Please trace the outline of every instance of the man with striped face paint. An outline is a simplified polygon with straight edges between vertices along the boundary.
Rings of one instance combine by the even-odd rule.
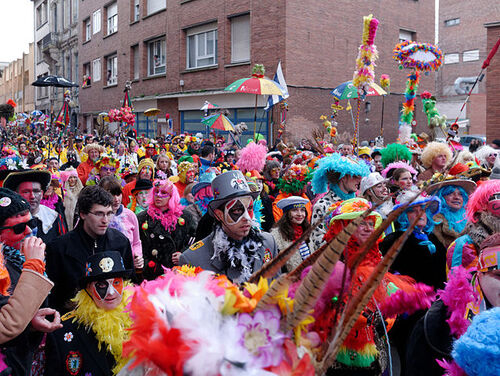
[[[260,192],[252,192],[247,183],[241,171],[229,171],[214,178],[211,184],[214,195],[214,199],[209,203],[208,212],[215,220],[214,231],[202,240],[194,244],[180,256],[179,261],[180,266],[186,264],[199,267],[225,275],[235,283],[242,283],[247,281],[253,273],[261,268],[263,264],[271,260],[277,253],[277,248],[274,238],[268,233],[260,231],[254,224],[254,200]]]
[[[111,278],[105,280],[95,281],[88,284],[87,291],[92,298],[96,306],[105,310],[111,310],[117,307],[120,303],[122,299],[123,289],[123,278]]]

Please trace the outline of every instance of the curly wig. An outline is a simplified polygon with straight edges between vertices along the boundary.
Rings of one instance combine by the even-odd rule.
[[[446,156],[447,163],[451,162],[452,157],[452,153],[448,145],[440,142],[433,141],[428,144],[424,149],[421,156],[421,161],[425,168],[430,168],[435,157],[441,154],[445,154]]]
[[[236,164],[240,170],[244,173],[248,171],[256,170],[260,172],[264,169],[266,159],[267,149],[264,145],[258,144],[251,142],[246,146],[241,151],[240,157]]]
[[[380,151],[381,155],[381,162],[385,169],[390,163],[400,161],[405,161],[410,162],[412,158],[412,154],[410,150],[404,145],[396,143],[392,143]]]
[[[486,210],[488,205],[488,201],[491,196],[495,193],[500,192],[500,180],[490,180],[482,183],[478,187],[470,197],[466,207],[466,215],[468,220],[474,222],[478,221],[474,214],[478,212],[482,212]]]
[[[327,192],[329,183],[333,183],[328,178],[333,171],[338,174],[338,181],[347,175],[364,177],[370,173],[370,168],[364,161],[357,159],[342,156],[337,153],[332,155],[321,159],[317,162],[317,166],[313,173],[312,184],[313,191],[315,194]]]
[[[480,162],[482,165],[486,164],[486,159],[490,154],[494,153],[498,153],[498,150],[495,149],[488,145],[484,145],[475,152],[474,154]]]

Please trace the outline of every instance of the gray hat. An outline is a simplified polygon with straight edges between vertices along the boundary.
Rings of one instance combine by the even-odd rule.
[[[212,211],[216,209],[226,202],[237,197],[246,196],[250,196],[255,199],[259,194],[261,192],[252,192],[248,185],[244,176],[240,170],[233,170],[222,174],[214,178],[211,184],[214,196],[214,199],[209,203],[209,207]]]
[[[500,179],[500,166],[495,166],[492,170],[490,175],[489,178],[490,180],[499,179]]]
[[[305,208],[307,203],[309,202],[309,200],[299,196],[291,196],[277,202],[277,207],[281,209],[285,212],[292,209],[299,208]]]

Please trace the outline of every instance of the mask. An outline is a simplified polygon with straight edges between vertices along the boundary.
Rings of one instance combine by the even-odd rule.
[[[225,206],[224,211],[224,219],[226,223],[230,225],[234,224],[238,224],[242,219],[242,218],[246,218],[248,221],[252,221],[254,216],[253,209],[253,198],[248,196],[242,197],[229,201]]]
[[[114,294],[116,294],[121,297],[123,293],[123,278],[112,278],[104,280],[96,281],[90,283],[89,289],[90,294],[98,306],[100,302],[102,302],[108,297]]]

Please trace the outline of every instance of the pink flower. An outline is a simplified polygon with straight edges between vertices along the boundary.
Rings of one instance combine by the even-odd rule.
[[[283,358],[283,346],[285,335],[279,331],[280,325],[280,313],[276,310],[268,310],[266,311],[257,311],[253,317],[249,314],[240,314],[238,318],[238,327],[241,331],[241,338],[240,342],[255,359],[255,366],[263,368],[280,364]]]

